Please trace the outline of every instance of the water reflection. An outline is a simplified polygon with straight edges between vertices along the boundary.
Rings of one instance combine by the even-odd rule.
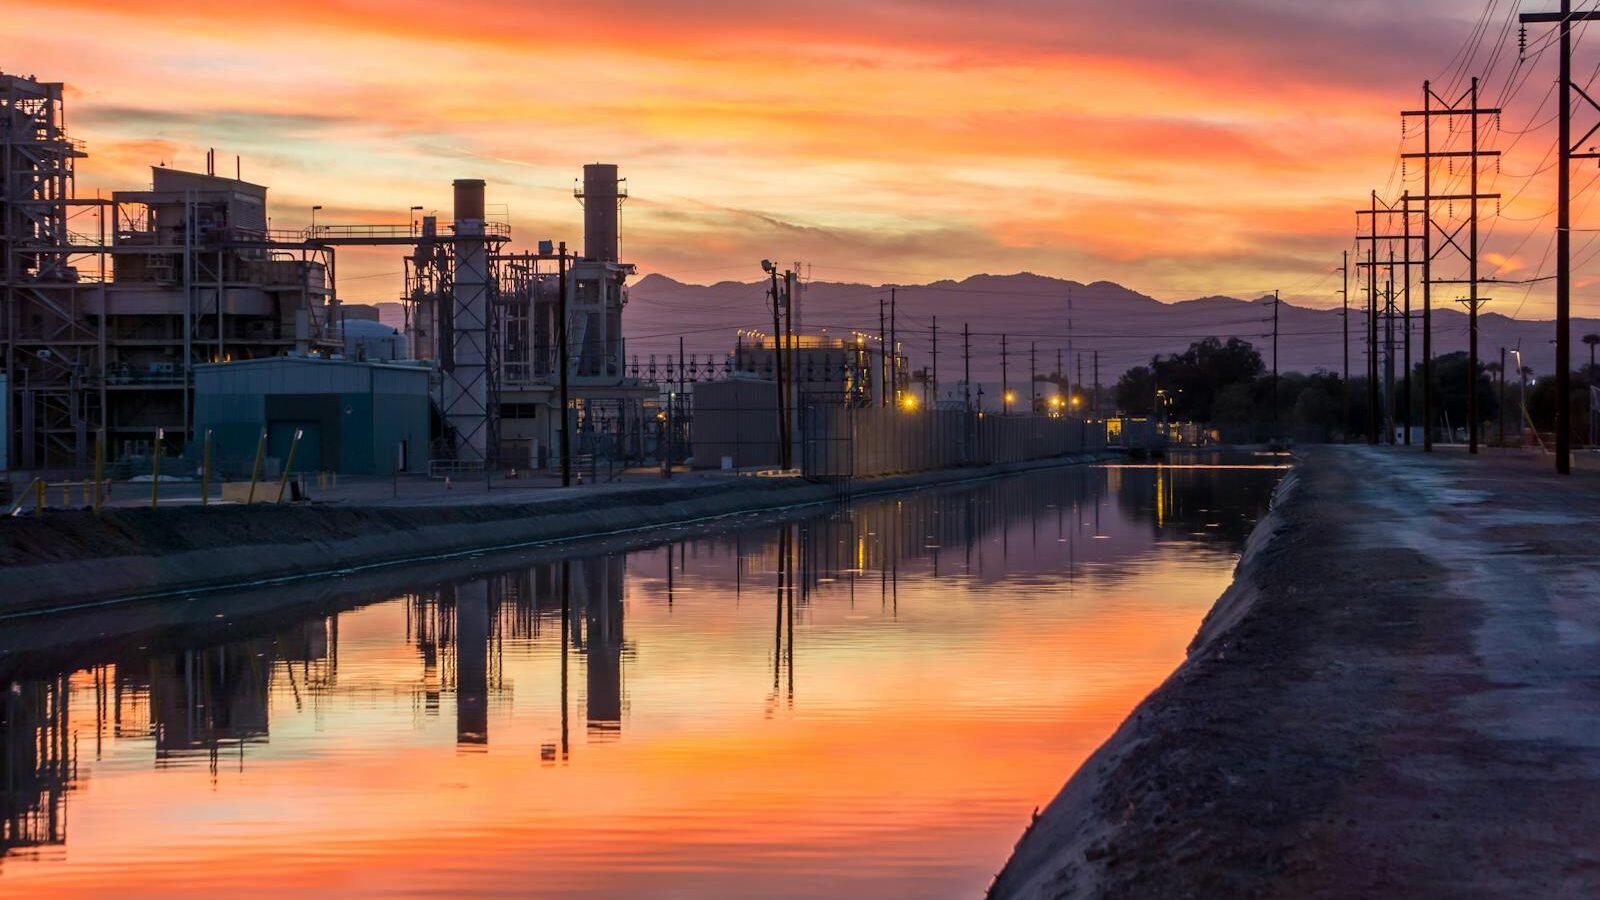
[[[645,549],[566,558],[554,550],[317,585],[7,628],[0,638],[0,738],[1,884],[95,893],[137,876],[151,891],[221,890],[245,877],[284,887],[380,866],[374,886],[422,891],[507,890],[603,895],[672,888],[706,895],[748,895],[751,873],[790,873],[760,893],[941,895],[980,890],[1032,808],[1046,801],[1069,771],[1175,663],[1275,484],[1278,471],[1108,467],[1071,469],[854,504],[783,522],[763,521]],[[419,849],[468,834],[477,840],[449,867]],[[335,831],[296,831],[296,809],[327,815]],[[430,809],[426,828],[398,813]]]

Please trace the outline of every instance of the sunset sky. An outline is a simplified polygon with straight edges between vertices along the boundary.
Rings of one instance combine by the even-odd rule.
[[[1335,305],[1338,258],[1373,187],[1398,193],[1399,109],[1417,105],[1424,77],[1457,84],[1461,47],[1484,34],[1469,69],[1486,72],[1485,105],[1508,95],[1503,132],[1486,123],[1490,140],[1509,148],[1501,175],[1486,162],[1484,189],[1506,191],[1505,218],[1488,232],[1485,271],[1520,279],[1536,273],[1550,236],[1553,174],[1548,167],[1553,52],[1516,70],[1515,28],[1501,32],[1516,3],[1425,0],[1151,2],[797,2],[600,0],[563,6],[517,2],[378,0],[258,3],[56,0],[48,29],[31,17],[5,17],[6,68],[69,84],[69,126],[90,144],[78,191],[139,187],[155,162],[201,170],[207,146],[217,148],[221,170],[242,154],[245,178],[271,186],[275,227],[301,227],[317,203],[321,222],[405,222],[410,205],[447,208],[452,178],[484,177],[522,240],[582,238],[571,184],[585,161],[619,162],[633,192],[623,215],[624,255],[641,267],[688,281],[755,280],[761,257],[806,261],[815,279],[901,283],[1024,270],[1087,281],[1112,279],[1163,299],[1283,291],[1300,303]],[[400,288],[387,255],[340,261],[346,299],[392,299]],[[1502,290],[1502,313],[1548,314],[1543,285]],[[1577,312],[1600,312],[1579,282]]]

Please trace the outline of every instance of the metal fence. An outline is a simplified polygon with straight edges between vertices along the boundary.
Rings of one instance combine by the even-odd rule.
[[[887,407],[851,407],[817,404],[803,408],[798,429],[800,469],[808,477],[826,479],[879,476],[955,467],[1014,463],[1099,450],[1106,446],[1104,423],[1064,417],[1034,416],[995,416],[956,410],[905,410]]]

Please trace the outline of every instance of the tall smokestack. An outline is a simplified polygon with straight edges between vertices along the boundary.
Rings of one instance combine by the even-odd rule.
[[[484,215],[485,181],[465,178],[454,182],[455,205],[454,244],[450,297],[443,301],[449,306],[449,329],[439,329],[448,342],[442,389],[444,418],[454,433],[457,460],[490,462],[495,451],[493,436],[496,426],[488,390],[489,335],[488,276]]]
[[[594,163],[584,166],[582,197],[585,210],[585,235],[584,258],[616,263],[619,258],[619,205],[620,199],[618,165]]]
[[[459,179],[454,181],[454,218],[456,222],[471,221],[483,221],[485,217],[485,181],[476,179]]]

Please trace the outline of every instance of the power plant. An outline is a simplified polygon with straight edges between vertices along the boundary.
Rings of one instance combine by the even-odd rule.
[[[339,248],[388,246],[405,255],[405,339],[413,365],[427,365],[434,424],[426,459],[468,468],[548,463],[562,427],[560,376],[565,365],[570,390],[568,427],[641,439],[642,405],[656,390],[624,376],[622,313],[634,267],[619,261],[618,210],[627,193],[615,165],[586,165],[576,196],[584,204],[584,252],[570,255],[543,241],[536,253],[509,253],[510,229],[487,218],[483,180],[455,181],[453,223],[430,216],[409,224],[315,224],[295,232],[269,228],[267,187],[217,173],[214,151],[203,174],[153,167],[149,188],[87,199],[75,194],[75,163],[89,154],[64,128],[63,85],[0,72],[0,349],[5,361],[0,423],[7,437],[0,468],[83,469],[100,440],[107,459],[143,457],[161,440],[167,453],[184,453],[196,440],[196,367],[281,356],[315,364],[342,358],[345,341],[335,276]]]

